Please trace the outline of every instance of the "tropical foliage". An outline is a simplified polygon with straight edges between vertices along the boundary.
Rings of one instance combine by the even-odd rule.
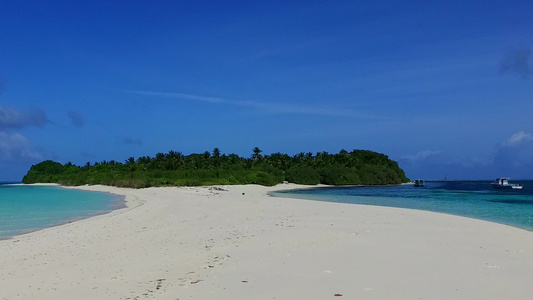
[[[65,185],[102,184],[115,186],[140,188],[167,185],[184,186],[249,184],[257,184],[271,186],[285,181],[302,184],[355,185],[373,185],[398,184],[409,181],[404,172],[395,161],[390,160],[386,155],[366,150],[341,151],[337,154],[330,154],[326,152],[312,153],[299,153],[293,156],[277,153],[262,155],[262,150],[255,146],[252,155],[247,159],[234,154],[222,154],[218,148],[198,154],[184,155],[180,152],[157,153],[154,157],[145,156],[137,158],[131,157],[122,162],[112,161],[104,161],[92,164],[88,162],[83,166],[77,166],[70,163],[62,164],[48,160],[32,166],[23,179],[23,183],[57,183]]]

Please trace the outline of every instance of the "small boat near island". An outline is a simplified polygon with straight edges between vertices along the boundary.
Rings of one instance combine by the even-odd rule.
[[[509,179],[511,178],[507,178],[501,177],[503,178],[496,178],[494,182],[491,183],[491,184],[494,189],[522,189],[523,187],[522,185],[509,183]]]
[[[418,180],[414,180],[414,186],[417,187],[423,187],[424,185],[424,180],[420,179],[416,179]]]

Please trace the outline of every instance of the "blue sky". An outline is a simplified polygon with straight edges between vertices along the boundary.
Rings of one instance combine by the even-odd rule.
[[[136,157],[174,150],[189,154],[220,148],[222,152],[249,156],[256,145],[267,154],[309,152],[367,149],[383,153],[399,163],[411,179],[491,179],[495,177],[533,178],[533,4],[526,1],[282,1],[0,1],[0,180],[20,180],[31,165],[47,159],[78,164],[107,160],[123,161],[132,156]]]

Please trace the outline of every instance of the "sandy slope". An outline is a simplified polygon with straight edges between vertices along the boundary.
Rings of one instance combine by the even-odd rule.
[[[265,194],[272,189],[294,188],[294,185],[281,185],[274,188],[255,186],[223,186],[224,191],[211,188],[153,188],[136,190],[97,186],[81,187],[87,190],[106,191],[126,196],[129,207],[107,214],[36,232],[0,242],[0,299],[361,299],[533,299],[533,232],[477,220],[412,210],[331,203],[270,197]]]

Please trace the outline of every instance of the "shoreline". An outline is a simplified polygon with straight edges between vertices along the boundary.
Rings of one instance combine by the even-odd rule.
[[[533,291],[528,281],[533,275],[533,233],[515,227],[463,217],[406,209],[313,201],[267,196],[270,191],[310,187],[282,184],[272,188],[259,186],[173,187],[148,188],[138,190],[101,186],[65,187],[92,191],[107,192],[124,196],[128,207],[104,214],[18,236],[13,239],[0,241],[0,255],[4,261],[0,274],[2,296],[8,299],[52,299],[65,298],[90,299],[325,299],[340,294],[348,298],[381,299],[457,299],[529,299]]]
[[[351,205],[365,206],[376,207],[393,208],[405,210],[410,210],[429,213],[446,215],[447,216],[470,219],[472,220],[491,223],[503,226],[507,226],[519,230],[524,230],[533,233],[533,228],[523,227],[516,225],[500,222],[492,220],[487,220],[469,216],[455,214],[444,212],[434,211],[422,209],[414,208],[409,208],[393,206],[389,206],[374,204],[350,203],[345,203]],[[289,199],[298,199],[302,200],[323,202],[330,203],[339,203],[337,202],[332,202],[314,199],[303,197],[294,197],[294,195],[280,196],[271,195],[270,191],[267,195],[274,197],[284,198]]]
[[[57,223],[46,227],[27,230],[11,236],[5,237],[0,237],[0,241],[4,240],[8,240],[15,239],[20,236],[47,229],[78,221],[95,217],[101,215],[112,213],[114,211],[129,208],[125,196],[114,193],[109,192],[93,191],[95,192],[109,194],[113,195],[116,199],[114,201],[112,206],[110,210],[104,211],[99,212],[94,214],[83,216],[74,217]],[[13,186],[48,186],[62,188],[66,189],[70,189],[70,187],[66,187],[55,183],[40,183],[34,184],[12,183],[14,184],[9,183],[4,185]],[[77,190],[84,191],[89,191],[86,189],[81,188]]]
[[[515,224],[488,218],[483,218],[479,216],[457,214],[450,212],[435,210],[430,210],[422,208],[398,206],[394,205],[384,205],[372,203],[373,204],[353,202],[348,202],[349,204],[358,205],[384,207],[392,207],[401,209],[412,210],[448,215],[458,217],[462,217],[474,220],[483,221],[511,227],[522,230],[533,232],[533,227],[528,227],[519,223]],[[307,186],[303,188],[299,188],[283,190],[278,194],[276,196],[276,191],[266,193],[271,196],[291,199],[293,198],[314,201],[323,201],[331,203],[338,203],[335,201],[329,201],[318,199],[311,197],[302,196],[290,193],[293,191],[297,192],[298,190],[331,188],[333,189],[347,187],[374,187],[372,186],[359,185],[357,186],[341,186],[319,185]],[[404,183],[392,186],[399,186],[412,185],[415,183]],[[378,187],[391,186],[389,185],[382,185]],[[481,181],[485,182],[485,180],[475,180],[477,181]]]

